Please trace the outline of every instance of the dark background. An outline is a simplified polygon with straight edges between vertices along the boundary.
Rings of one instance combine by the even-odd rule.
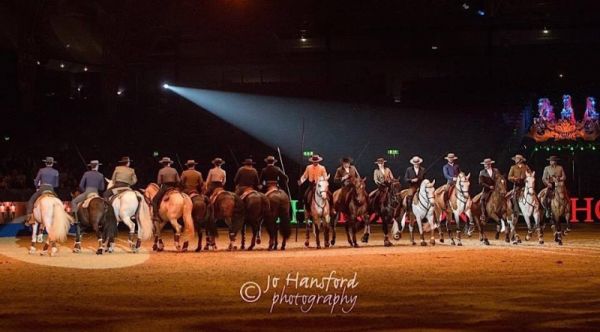
[[[586,96],[599,96],[600,32],[596,1],[258,1],[229,0],[211,1],[40,1],[18,0],[0,2],[0,200],[25,200],[33,188],[31,181],[46,154],[59,160],[62,196],[75,186],[85,169],[81,158],[103,160],[102,170],[109,177],[115,162],[123,155],[131,156],[142,185],[154,180],[158,165],[154,152],[183,160],[196,159],[205,175],[214,156],[226,159],[225,169],[233,175],[238,160],[252,155],[261,168],[264,156],[275,153],[274,144],[266,144],[160,86],[165,82],[188,87],[341,103],[350,111],[342,116],[332,113],[331,123],[320,124],[323,131],[337,132],[352,127],[367,113],[370,120],[365,129],[344,133],[359,138],[360,145],[338,137],[305,145],[305,149],[324,155],[326,168],[333,173],[342,155],[353,155],[362,174],[371,177],[375,157],[386,156],[395,175],[402,175],[412,154],[422,156],[431,176],[441,181],[442,156],[451,151],[459,155],[464,170],[477,174],[482,158],[493,157],[501,171],[507,173],[514,153],[524,153],[540,179],[547,155],[560,154],[569,176],[568,184],[575,196],[599,196],[597,169],[600,150],[591,150],[591,145],[575,142],[576,148],[546,151],[524,137],[541,97],[549,97],[558,115],[563,93],[572,94],[577,119],[583,116]],[[285,151],[284,162],[294,181],[305,163],[300,152]],[[391,147],[400,150],[396,159],[385,154]],[[274,126],[286,125],[271,119]]]

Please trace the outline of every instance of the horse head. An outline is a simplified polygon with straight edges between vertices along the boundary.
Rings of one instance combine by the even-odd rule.
[[[420,189],[421,192],[426,194],[430,204],[434,204],[435,200],[434,194],[435,190],[435,180],[431,181],[431,183],[428,179],[424,179],[421,184]]]
[[[561,200],[564,200],[567,194],[567,190],[566,188],[565,181],[561,180],[559,180],[555,182],[555,191],[558,196]]]
[[[466,175],[462,172],[460,172],[457,179],[456,184],[456,189],[465,197],[469,197],[470,180],[470,173]]]
[[[504,196],[508,193],[507,192],[506,180],[504,176],[500,174],[498,174],[495,178],[495,180],[494,191],[498,191],[499,194],[503,196]]]
[[[321,176],[317,181],[316,186],[315,192],[316,190],[316,194],[321,196],[321,198],[326,199],[328,198],[328,189],[329,185],[328,178],[329,180],[329,175],[328,173],[326,177]]]
[[[353,184],[355,195],[355,199],[357,203],[361,204],[366,201],[367,194],[366,191],[366,178],[362,178],[358,177],[354,179]]]
[[[529,172],[530,171],[526,171],[525,187],[528,193],[531,194],[535,194],[535,171]]]

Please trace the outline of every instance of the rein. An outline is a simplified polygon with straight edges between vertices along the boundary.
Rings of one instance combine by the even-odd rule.
[[[432,205],[431,201],[429,200],[435,198],[427,196],[426,191],[427,190],[420,190],[418,198],[419,204],[425,211],[428,211]],[[427,206],[424,205],[422,198],[425,198],[427,201]]]

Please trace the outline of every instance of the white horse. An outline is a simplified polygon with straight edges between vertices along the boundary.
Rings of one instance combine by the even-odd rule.
[[[531,224],[531,218],[533,218],[538,235],[538,240],[539,244],[544,244],[543,235],[543,227],[541,224],[541,204],[535,192],[535,171],[531,172],[527,171],[526,173],[525,186],[522,192],[517,199],[519,209],[528,227],[528,233],[525,240],[529,241],[534,230]],[[518,211],[514,211],[512,218],[509,222],[512,231],[516,232],[516,226],[518,219]]]
[[[310,206],[310,214],[305,211],[306,229],[306,237],[305,246],[309,247],[310,228],[314,223],[314,232],[316,239],[317,249],[321,249],[319,232],[323,231],[324,235],[324,241],[325,247],[330,247],[329,236],[331,221],[330,215],[331,209],[329,198],[329,193],[328,189],[329,185],[329,174],[325,177],[321,176],[317,181],[311,202],[307,202],[308,206]]]
[[[62,201],[53,195],[44,194],[34,203],[33,215],[35,222],[32,226],[32,239],[29,253],[33,255],[36,251],[36,236],[39,243],[43,241],[43,236],[38,236],[38,228],[41,224],[46,229],[48,236],[43,248],[41,255],[46,255],[50,245],[51,247],[50,256],[54,256],[58,251],[56,246],[56,242],[65,242],[69,229],[74,220],[64,209]]]
[[[426,246],[427,244],[424,239],[423,220],[427,219],[430,224],[431,236],[430,244],[434,245],[435,243],[434,231],[437,226],[435,222],[434,213],[435,199],[434,195],[435,187],[434,189],[435,180],[431,182],[427,179],[424,179],[421,184],[415,199],[413,201],[411,207],[406,207],[406,209],[401,220],[401,233],[404,228],[408,217],[408,209],[410,209],[414,215],[418,226],[421,239],[421,246]],[[413,232],[415,222],[409,221],[409,228],[412,244],[416,245]]]
[[[138,252],[142,242],[153,237],[153,221],[149,205],[142,194],[130,189],[128,189],[121,193],[112,201],[112,205],[117,221],[125,223],[129,229],[128,242],[131,249],[134,253]],[[135,217],[138,225],[137,236],[136,242],[135,235],[136,224],[132,221],[132,217]],[[113,185],[112,181],[107,179],[107,190],[111,189]],[[112,243],[109,252],[114,250]],[[136,210],[138,213],[136,217]]]

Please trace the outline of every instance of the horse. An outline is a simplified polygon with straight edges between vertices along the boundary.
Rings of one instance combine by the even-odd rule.
[[[347,193],[344,201],[341,201],[341,189],[336,190],[333,195],[333,203],[336,216],[332,221],[332,245],[334,245],[336,240],[336,225],[342,212],[346,218],[344,226],[349,244],[353,247],[359,247],[356,238],[356,234],[358,230],[358,218],[360,217],[365,226],[365,231],[362,242],[368,242],[369,215],[368,210],[368,195],[365,189],[366,178],[351,178],[350,190]],[[325,245],[327,248],[328,244],[326,241]]]
[[[220,220],[224,221],[228,227],[229,238],[230,242],[228,248],[231,251],[237,249],[235,242],[237,233],[241,228],[244,222],[244,218],[245,208],[244,203],[239,196],[232,192],[226,191],[222,188],[217,188],[211,196],[209,207],[211,218],[215,223]]]
[[[51,193],[44,193],[34,202],[33,217],[35,222],[32,226],[32,239],[29,253],[33,255],[36,251],[36,239],[38,236],[38,227],[42,227],[46,229],[48,237],[44,244],[43,251],[39,254],[44,255],[48,253],[48,248],[51,246],[50,256],[54,256],[58,253],[57,243],[65,242],[70,226],[75,221],[64,209],[63,202]]]
[[[551,219],[553,223],[552,228],[555,235],[555,242],[562,246],[562,234],[566,235],[570,230],[570,226],[571,206],[568,193],[564,181],[555,181],[555,187],[554,196],[551,201],[549,206],[541,206],[545,209],[550,209],[551,213]],[[547,194],[547,188],[543,188],[538,195],[539,202],[545,202],[545,198]],[[566,221],[567,227],[563,232],[561,229],[561,220],[563,217]]]
[[[96,235],[98,243],[96,254],[101,255],[106,251],[110,253],[114,252],[114,240],[118,233],[116,217],[113,210],[107,202],[101,196],[94,194],[88,195],[85,201],[81,203],[77,212],[78,222],[75,223],[76,227],[76,238],[73,253],[81,253],[81,228],[91,228]],[[76,191],[73,196],[76,196],[80,193]]]
[[[508,221],[512,214],[511,210],[507,203],[507,185],[506,180],[502,175],[498,174],[494,179],[494,188],[490,194],[486,203],[487,219],[493,219],[496,223],[496,230],[495,239],[499,239],[500,233],[505,232],[506,236],[505,241],[510,242],[512,238],[514,244],[521,242],[515,230]],[[487,222],[487,220],[481,220],[481,201],[482,193],[479,193],[473,198],[471,210],[476,217],[475,218],[479,233],[479,240],[485,244],[490,244],[484,229]],[[509,223],[509,229],[506,228],[506,223]]]
[[[110,200],[110,204],[117,219],[117,223],[122,221],[129,228],[128,243],[133,253],[137,253],[141,245],[141,242],[152,238],[153,232],[153,223],[149,203],[145,200],[145,196],[140,193],[129,188],[124,188],[121,192],[117,194]],[[111,189],[113,185],[112,180],[107,180],[107,190]],[[137,234],[137,239],[135,239],[135,234],[136,224],[132,220],[134,217],[138,225]]]
[[[528,232],[525,240],[530,241],[533,230],[531,223],[531,218],[533,218],[538,235],[538,244],[544,244],[543,233],[544,224],[542,226],[543,219],[541,216],[541,204],[535,191],[535,172],[526,171],[525,187],[524,188],[517,198],[518,206],[528,227]],[[518,219],[518,211],[511,206],[512,202],[509,200],[509,207],[513,209],[513,219],[509,223],[513,230],[516,226]]]
[[[269,199],[264,194],[253,189],[250,189],[241,195],[242,200],[244,203],[245,208],[244,223],[241,230],[241,250],[245,249],[246,236],[246,227],[250,226],[252,230],[252,236],[250,244],[247,249],[249,251],[253,250],[256,244],[260,244],[261,242],[260,237],[262,221],[267,218],[270,213]]]
[[[215,240],[217,233],[216,225],[210,214],[209,201],[208,197],[206,195],[195,192],[191,192],[189,195],[192,202],[192,218],[194,222],[194,228],[197,230],[198,242],[195,252],[200,252],[202,249],[202,238],[203,234],[202,229],[204,228],[206,239],[204,250],[212,249],[216,251],[217,247]]]
[[[291,235],[290,212],[290,199],[286,192],[280,189],[275,185],[267,187],[266,196],[269,200],[270,212],[264,220],[265,225],[269,234],[269,245],[268,250],[277,250],[278,244],[278,230],[282,237],[281,250],[285,250],[287,241]],[[279,223],[276,222],[279,218]]]
[[[192,216],[192,210],[193,206],[190,197],[177,188],[172,188],[166,192],[159,204],[158,219],[154,221],[155,233],[153,248],[154,251],[164,251],[164,245],[161,236],[162,230],[168,221],[174,229],[174,241],[176,250],[184,252],[188,250],[189,240],[185,240],[182,247],[180,243],[182,228],[178,221],[182,217],[184,225],[183,230],[189,234],[189,238],[193,238],[194,234],[194,222]],[[159,186],[155,183],[150,183],[143,192],[150,202],[159,191]]]
[[[314,231],[317,245],[317,249],[321,249],[320,239],[319,235],[322,230],[324,234],[324,243],[325,247],[330,247],[329,237],[329,233],[331,222],[331,214],[330,216],[331,209],[329,199],[329,183],[328,181],[330,176],[328,173],[327,176],[321,176],[317,179],[311,201],[307,202],[311,208],[309,213],[305,208],[306,231],[306,236],[305,247],[309,247],[310,234],[310,230],[314,223]]]
[[[435,190],[435,214],[437,218],[438,225],[445,221],[447,233],[452,245],[456,244],[455,240],[452,233],[450,224],[449,215],[456,222],[456,232],[458,243],[461,243],[461,228],[460,224],[462,217],[467,224],[473,221],[471,209],[472,203],[469,192],[470,184],[470,173],[466,175],[461,171],[457,177],[454,189],[448,200],[448,206],[446,206],[445,194],[448,190],[448,185],[444,185]],[[443,235],[440,226],[440,242],[443,242]],[[486,238],[482,243],[490,245]]]
[[[416,245],[413,232],[415,222],[417,223],[421,239],[421,246],[426,246],[427,244],[424,239],[423,220],[426,219],[430,224],[431,235],[430,244],[435,245],[434,229],[438,226],[435,225],[434,210],[435,201],[434,192],[435,179],[431,183],[428,179],[424,179],[416,193],[411,207],[407,207],[407,193],[409,189],[405,189],[400,193],[403,198],[403,207],[404,213],[401,222],[401,230],[403,230],[405,226],[407,217],[409,220],[409,230],[412,244]],[[415,218],[414,222],[410,217],[410,212],[411,211]],[[458,245],[462,245],[460,240]]]
[[[388,247],[393,245],[388,236],[390,226],[396,225],[395,221],[399,216],[399,211],[401,211],[401,200],[400,196],[401,188],[401,183],[397,180],[392,180],[390,184],[384,199],[377,202],[370,201],[370,212],[374,215],[374,219],[381,218],[384,237],[384,246]],[[397,232],[394,236],[395,239],[399,239],[401,233]],[[369,197],[373,197],[374,192],[370,192]]]

